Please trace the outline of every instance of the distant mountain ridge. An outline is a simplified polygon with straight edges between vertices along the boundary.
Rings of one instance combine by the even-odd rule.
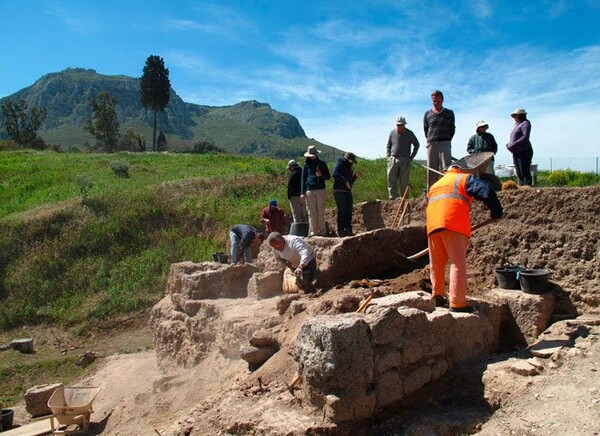
[[[197,141],[207,140],[231,153],[284,158],[293,158],[304,152],[309,144],[316,144],[325,151],[336,153],[340,151],[307,137],[297,118],[289,114],[273,110],[269,104],[250,100],[229,106],[215,107],[186,103],[171,87],[171,99],[165,111],[159,113],[158,126],[167,136],[170,145],[175,147],[189,145]],[[47,110],[47,118],[40,130],[40,135],[51,144],[59,144],[65,149],[80,148],[86,143],[95,141],[82,127],[92,115],[89,100],[102,92],[107,92],[118,100],[117,114],[123,133],[126,128],[131,128],[151,143],[152,113],[141,107],[140,96],[140,79],[122,75],[111,76],[99,74],[94,69],[68,68],[63,71],[44,75],[32,85],[2,99],[25,100],[29,106],[44,106]]]

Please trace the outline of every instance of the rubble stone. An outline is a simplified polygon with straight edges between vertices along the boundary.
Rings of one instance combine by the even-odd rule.
[[[34,386],[26,391],[25,396],[26,410],[30,415],[34,417],[47,415],[52,413],[52,412],[47,403],[51,396],[58,388],[63,386],[62,382],[53,384],[47,384]]]

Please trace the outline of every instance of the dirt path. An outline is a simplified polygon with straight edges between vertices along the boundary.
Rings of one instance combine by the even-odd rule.
[[[94,402],[94,412],[92,420],[97,423],[95,434],[111,435],[156,434],[155,429],[162,434],[183,415],[207,396],[219,389],[225,382],[246,369],[244,365],[224,358],[216,353],[197,366],[191,369],[173,368],[162,370],[158,368],[154,349],[146,352],[107,357],[91,375],[82,380],[82,385],[99,386],[103,388]]]

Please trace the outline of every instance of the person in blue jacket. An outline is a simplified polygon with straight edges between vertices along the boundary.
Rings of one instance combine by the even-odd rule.
[[[306,158],[302,173],[301,198],[305,200],[308,213],[309,223],[309,236],[325,236],[326,232],[325,212],[325,208],[327,197],[325,186],[325,181],[330,179],[330,173],[327,164],[319,158],[320,151],[314,146],[309,146],[306,153],[304,155]]]
[[[339,158],[333,171],[333,180],[334,178],[333,193],[337,208],[337,224],[339,237],[353,236],[352,225],[353,198],[352,189],[354,182],[362,175],[360,171],[354,172],[351,166],[356,163],[356,157],[354,153],[349,152],[345,152],[343,156]]]

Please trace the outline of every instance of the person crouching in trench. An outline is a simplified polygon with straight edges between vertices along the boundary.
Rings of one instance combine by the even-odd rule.
[[[314,282],[317,270],[316,255],[314,249],[306,242],[301,237],[293,235],[287,235],[283,236],[277,232],[271,232],[267,238],[267,241],[274,250],[275,256],[280,264],[289,268],[293,271],[295,276],[302,279],[302,288],[307,293],[315,293]]]

